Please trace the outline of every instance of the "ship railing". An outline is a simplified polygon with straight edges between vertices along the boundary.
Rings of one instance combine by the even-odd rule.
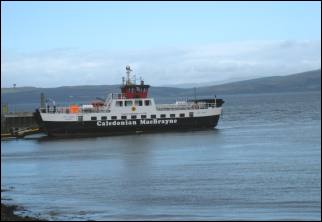
[[[39,109],[41,113],[45,113],[66,114],[78,114],[95,113],[109,113],[110,111],[109,109],[105,108],[101,108],[95,107],[90,109],[86,108],[82,108],[80,107],[78,111],[76,111],[72,112],[70,108],[71,107],[51,107],[49,108],[41,108]]]
[[[217,107],[215,103],[187,103],[185,104],[164,104],[156,105],[156,109],[159,110],[165,111],[168,110],[188,110],[205,109]]]
[[[126,94],[122,93],[112,93],[110,94],[109,94],[108,98],[113,99],[126,99]]]
[[[113,100],[118,99],[126,99],[126,95],[122,93],[110,93],[109,95],[108,93],[107,99],[106,97],[105,103],[107,106],[111,106]]]

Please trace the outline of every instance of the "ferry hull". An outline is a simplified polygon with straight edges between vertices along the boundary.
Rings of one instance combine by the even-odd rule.
[[[219,115],[215,115],[213,116],[184,118],[160,119],[155,120],[151,119],[146,119],[126,120],[94,121],[72,122],[59,122],[47,121],[49,122],[42,121],[42,125],[44,132],[51,136],[77,136],[100,135],[108,135],[129,133],[142,132],[162,131],[185,130],[192,130],[210,128],[214,128],[217,124],[219,119]]]

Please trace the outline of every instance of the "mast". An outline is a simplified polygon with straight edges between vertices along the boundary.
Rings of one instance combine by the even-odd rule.
[[[132,70],[131,69],[129,65],[127,65],[126,68],[126,72],[127,76],[126,83],[128,85],[132,84],[131,83],[130,75]]]

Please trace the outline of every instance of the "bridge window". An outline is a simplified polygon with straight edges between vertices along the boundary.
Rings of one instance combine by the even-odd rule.
[[[91,119],[92,120],[97,120],[97,117],[96,116],[92,116]]]
[[[146,119],[146,115],[141,115],[141,119]]]
[[[185,115],[186,114],[182,113],[178,116],[183,117],[185,117]]]
[[[136,115],[132,115],[131,118],[132,119],[136,119],[138,117]]]
[[[120,107],[123,106],[123,101],[116,101],[116,106]]]
[[[126,102],[125,100],[125,106],[132,106],[133,102],[131,100],[127,100]]]
[[[107,116],[102,116],[101,119],[102,120],[104,121],[107,120]]]
[[[151,115],[151,119],[155,119],[156,117],[156,115]]]
[[[143,104],[142,100],[135,100],[135,105],[138,106],[142,106]]]
[[[170,118],[175,118],[175,114],[170,114]]]
[[[161,113],[160,118],[166,118],[166,114],[162,114]]]
[[[151,105],[151,101],[149,100],[145,100],[145,106],[147,106]]]
[[[126,120],[127,118],[127,116],[121,116],[121,119]]]
[[[117,118],[117,116],[111,116],[111,120],[116,120]]]

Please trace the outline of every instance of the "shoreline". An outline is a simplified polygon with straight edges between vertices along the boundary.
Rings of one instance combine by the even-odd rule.
[[[2,199],[3,200],[1,197],[1,221],[47,221],[47,220],[39,218],[26,216],[20,216],[15,213],[15,212],[18,208],[19,209],[23,208],[17,205],[10,205],[2,203]],[[1,189],[1,193],[6,191],[5,189]]]
[[[15,212],[18,208],[18,206],[16,205],[6,205],[2,203],[1,204],[1,221],[45,221],[45,220],[38,218],[31,217],[27,216],[20,216],[15,214]]]

